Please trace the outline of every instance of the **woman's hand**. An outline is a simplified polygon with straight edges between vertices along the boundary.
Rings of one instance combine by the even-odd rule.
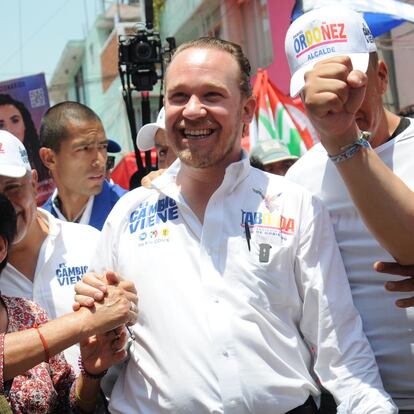
[[[124,327],[119,327],[109,332],[92,336],[80,343],[80,347],[83,364],[84,367],[87,372],[94,375],[98,375],[113,365],[119,363],[128,356],[125,347],[127,340],[127,334]]]

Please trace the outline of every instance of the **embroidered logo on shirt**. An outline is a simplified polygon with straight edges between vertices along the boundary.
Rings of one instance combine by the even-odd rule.
[[[161,240],[159,239],[168,237],[169,233],[169,232],[168,228],[164,228],[159,231],[157,230],[153,230],[146,232],[145,231],[140,233],[138,237],[140,241],[148,240],[152,240],[156,239]]]
[[[245,228],[245,223],[252,227],[267,228],[275,230],[279,230],[283,233],[288,234],[293,234],[295,229],[295,220],[292,218],[288,218],[282,215],[262,212],[254,212],[246,211],[242,210],[242,221],[241,225]]]
[[[282,193],[277,194],[275,195],[267,196],[264,195],[262,190],[260,189],[256,189],[252,188],[253,192],[260,195],[260,196],[264,202],[267,209],[271,212],[272,212],[278,209],[277,200],[280,196]]]
[[[60,263],[58,267],[55,271],[56,277],[60,286],[72,285],[76,283],[82,279],[83,274],[87,272],[88,266],[84,265],[85,266],[68,266],[64,263]]]
[[[144,202],[139,205],[130,215],[128,229],[130,234],[134,234],[138,241],[138,246],[143,246],[165,242],[169,242],[170,230],[168,226],[168,222],[177,220],[179,218],[178,207],[175,200],[169,197],[164,197],[154,203]]]
[[[144,230],[153,227],[158,224],[178,219],[178,208],[175,201],[169,197],[164,197],[166,198],[159,199],[156,203],[150,204],[148,202],[142,203],[130,214],[129,223],[129,228],[130,234],[134,233],[138,230]]]
[[[295,219],[291,217],[287,217],[279,213],[280,208],[279,203],[282,192],[275,194],[265,195],[263,190],[261,189],[252,188],[252,191],[260,196],[263,202],[259,207],[257,211],[251,211],[241,210],[241,227],[245,229],[247,225],[252,230],[252,234],[263,236],[272,243],[274,237],[278,237],[282,241],[286,241],[288,236],[292,236],[295,231]],[[263,250],[260,254],[260,261],[269,260],[267,250]],[[265,246],[260,249],[266,249]]]

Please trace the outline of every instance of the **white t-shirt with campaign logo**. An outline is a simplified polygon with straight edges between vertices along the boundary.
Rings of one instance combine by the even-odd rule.
[[[0,277],[0,289],[2,294],[9,296],[25,297],[39,304],[47,313],[51,320],[71,311],[74,300],[74,286],[87,271],[99,237],[100,232],[91,226],[65,222],[57,219],[49,213],[42,209],[37,210],[47,224],[49,230],[40,250],[33,282],[26,277],[8,262]],[[79,355],[78,347],[74,346],[65,351],[65,357],[77,372],[77,359]]]
[[[385,290],[384,283],[390,280],[400,280],[401,277],[377,273],[373,268],[374,261],[394,261],[390,254],[377,242],[363,222],[335,165],[329,161],[327,154],[322,145],[318,143],[289,169],[286,177],[308,189],[314,195],[324,202],[329,212],[351,287],[353,300],[362,317],[364,329],[375,354],[385,388],[389,392],[400,409],[414,409],[414,330],[414,308],[401,309],[395,306],[395,302],[398,298],[407,297],[407,293],[392,293]],[[395,138],[374,149],[383,162],[414,191],[414,173],[412,155],[414,151],[414,124],[411,120],[411,125]],[[377,208],[373,204],[371,209]]]

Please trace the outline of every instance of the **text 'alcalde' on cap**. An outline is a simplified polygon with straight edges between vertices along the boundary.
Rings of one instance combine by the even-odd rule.
[[[4,176],[8,177],[17,178],[23,177],[31,168],[27,152],[21,141],[9,132],[4,130],[0,130],[0,176]]]
[[[326,6],[315,9],[304,14],[295,20],[288,29],[285,40],[285,49],[291,73],[290,94],[293,97],[298,95],[304,87],[304,74],[311,69],[317,62],[335,56],[345,55],[350,57],[353,65],[353,69],[365,72],[368,66],[369,54],[377,50],[373,36],[367,24],[360,14],[348,8],[336,4],[332,6]]]

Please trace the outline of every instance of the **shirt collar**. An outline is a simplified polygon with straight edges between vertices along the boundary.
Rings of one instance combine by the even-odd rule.
[[[251,167],[248,155],[246,151],[242,149],[241,159],[229,165],[226,169],[223,181],[219,188],[229,194],[233,192],[238,185],[248,176]],[[176,178],[181,167],[181,161],[177,158],[172,165],[159,177],[156,178],[152,183],[152,188],[164,193],[168,187],[170,193],[171,191],[171,186],[176,184]]]
[[[85,224],[89,224],[90,219],[91,217],[92,209],[94,198],[94,196],[90,196],[82,213],[78,218],[75,223]],[[58,191],[56,187],[51,197],[52,206],[56,213],[59,219],[63,221],[68,221],[66,217],[65,217],[60,209],[60,204],[58,196]]]

